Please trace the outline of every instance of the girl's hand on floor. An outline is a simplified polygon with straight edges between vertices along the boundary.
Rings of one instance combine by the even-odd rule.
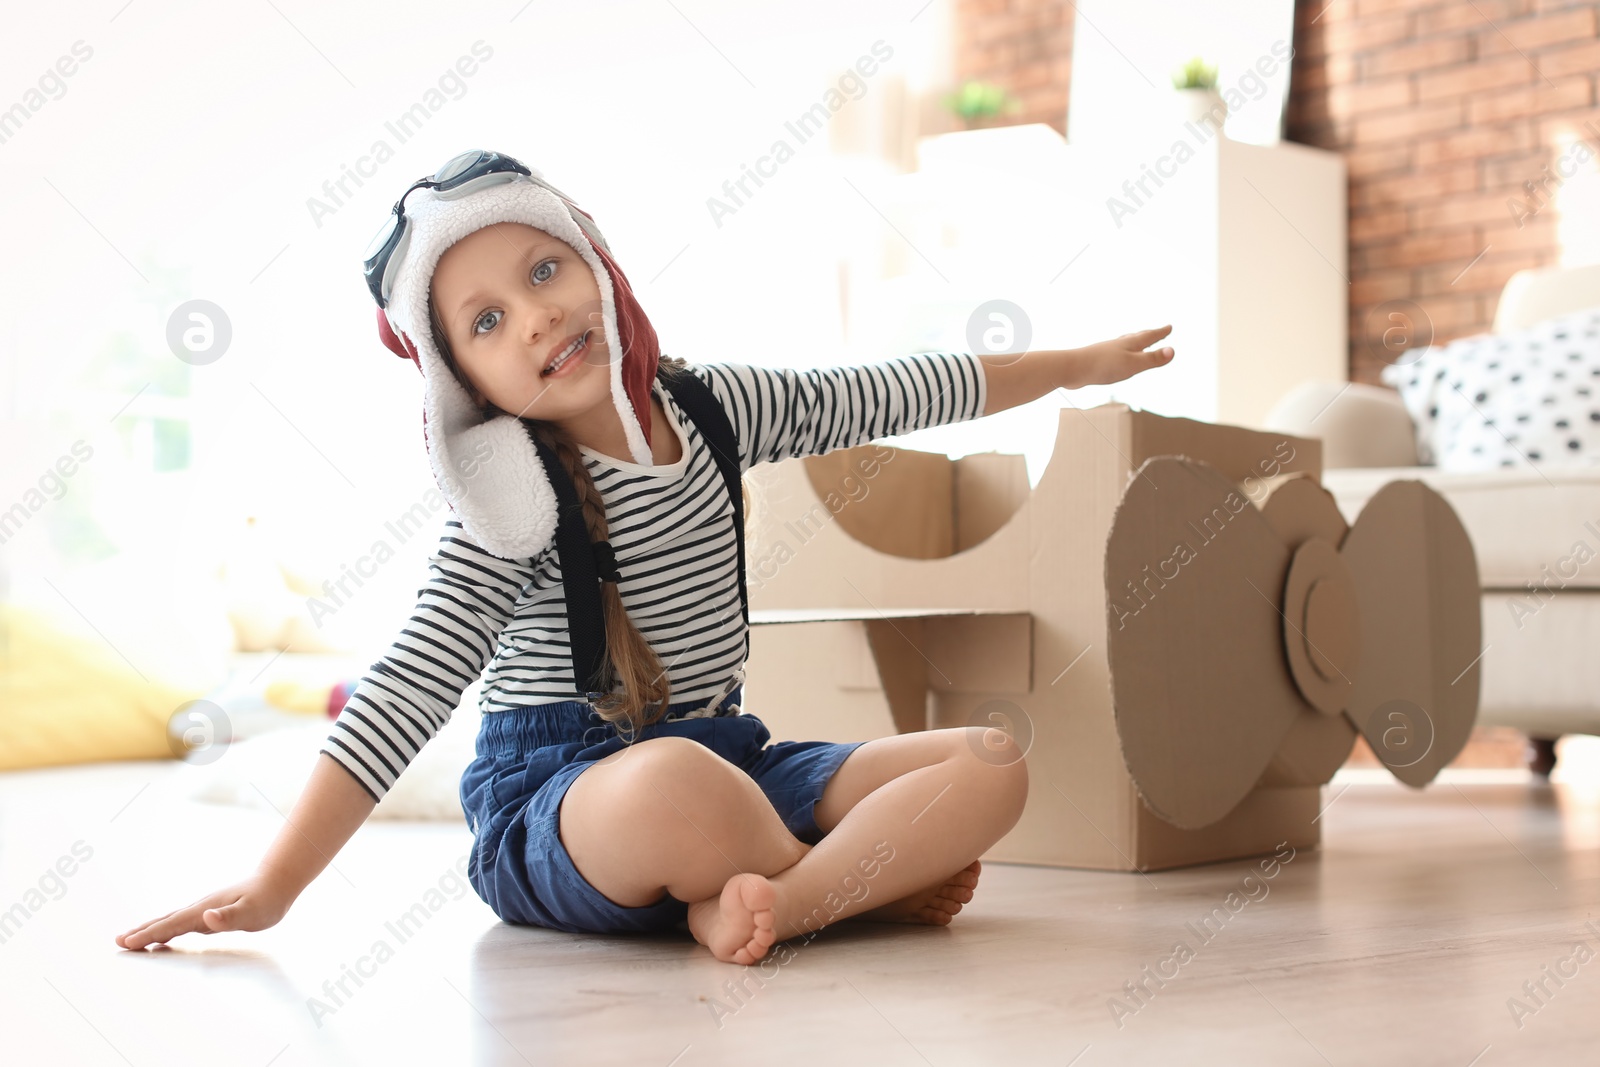
[[[1145,370],[1165,365],[1173,356],[1173,348],[1165,347],[1150,353],[1144,350],[1168,335],[1173,327],[1167,326],[1125,334],[1117,338],[1070,351],[1071,361],[1070,380],[1064,384],[1069,388],[1119,382]]]
[[[258,931],[276,925],[287,912],[294,897],[257,874],[225,889],[215,892],[163,917],[135,927],[115,938],[117,946],[136,951],[152,944],[165,943],[182,934],[193,932],[207,934],[224,931]]]

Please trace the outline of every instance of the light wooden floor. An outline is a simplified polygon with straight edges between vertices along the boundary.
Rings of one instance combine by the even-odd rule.
[[[948,930],[848,923],[829,928],[766,977],[715,961],[689,939],[584,937],[503,925],[452,871],[470,841],[465,826],[369,823],[277,928],[262,933],[191,936],[164,950],[128,954],[112,944],[113,934],[225,885],[255,867],[278,817],[174,799],[174,764],[137,763],[0,775],[0,908],[12,909],[0,953],[0,1062],[107,1065],[500,1064],[1032,1064],[1539,1064],[1596,1063],[1600,1023],[1600,784],[1533,785],[1513,772],[1479,772],[1414,794],[1378,773],[1344,771],[1326,791],[1325,847],[1296,857],[1262,888],[1241,883],[1254,864],[1242,862],[1143,876],[987,864],[978,897]],[[1189,929],[1243,887],[1255,894],[1204,943]],[[390,953],[336,1001],[323,990],[384,941]],[[90,856],[56,887],[28,896],[75,844]],[[1140,1006],[1122,990],[1148,966],[1172,977]],[[419,903],[428,919],[404,941],[387,925]],[[1116,1021],[1108,1004],[1117,997],[1139,1010]],[[1182,939],[1193,958],[1162,965]],[[1542,981],[1550,995],[1530,998],[1522,984]],[[728,985],[747,975],[747,992],[736,998]],[[311,997],[334,1010],[314,1020]],[[1517,1025],[1507,1000],[1529,1008]]]

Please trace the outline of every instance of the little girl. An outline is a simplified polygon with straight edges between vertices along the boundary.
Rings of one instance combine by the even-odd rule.
[[[945,925],[972,898],[983,854],[1019,820],[1028,791],[1024,758],[1004,731],[980,727],[932,730],[856,743],[777,741],[741,703],[749,632],[742,577],[741,475],[755,464],[816,454],[1000,411],[1062,388],[1113,382],[1171,360],[1172,348],[1147,352],[1169,326],[1074,350],[995,356],[933,352],[866,366],[796,372],[741,364],[692,365],[660,354],[655,333],[593,219],[529,167],[496,152],[468,151],[404,193],[364,265],[384,343],[424,375],[424,435],[433,474],[452,507],[413,616],[348,699],[285,826],[252,876],[115,938],[131,950],[190,934],[272,927],[340,849],[481,674],[483,723],[459,793],[473,836],[468,881],[502,920],[581,933],[686,929],[719,960],[751,965],[774,945],[846,918]]]

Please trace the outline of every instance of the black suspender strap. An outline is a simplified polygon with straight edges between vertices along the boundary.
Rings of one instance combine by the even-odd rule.
[[[540,441],[526,418],[521,423],[537,451],[557,499],[557,524],[555,544],[560,561],[575,680],[591,701],[609,692],[606,632],[598,582],[618,574],[618,562],[609,542],[592,543],[573,481],[553,450]],[[732,502],[738,557],[738,580],[745,630],[745,657],[749,655],[749,618],[745,568],[743,496],[737,436],[723,406],[707,384],[687,368],[677,370],[661,364],[657,376],[709,444]]]
[[[745,657],[748,658],[750,643],[744,531],[744,513],[740,464],[737,436],[724,408],[708,384],[687,368],[679,370],[662,366],[658,376],[710,445],[716,462],[723,476],[732,505],[738,557],[738,576],[741,605],[745,627]]]
[[[557,499],[557,525],[555,543],[560,561],[574,674],[577,685],[594,700],[608,690],[605,679],[609,672],[604,618],[599,591],[599,571],[576,488],[558,456],[538,438],[527,419],[521,422],[537,450]]]

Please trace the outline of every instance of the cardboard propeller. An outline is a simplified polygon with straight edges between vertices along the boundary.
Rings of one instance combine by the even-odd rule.
[[[1109,666],[1115,722],[1126,766],[1149,810],[1178,828],[1198,829],[1225,817],[1265,777],[1325,781],[1348,754],[1358,730],[1398,780],[1420,788],[1461,751],[1476,717],[1481,628],[1476,561],[1466,530],[1444,499],[1419,481],[1394,481],[1375,494],[1351,527],[1316,479],[1301,473],[1254,485],[1271,491],[1260,508],[1214,466],[1181,456],[1150,457],[1132,474],[1112,520],[1105,556]]]

